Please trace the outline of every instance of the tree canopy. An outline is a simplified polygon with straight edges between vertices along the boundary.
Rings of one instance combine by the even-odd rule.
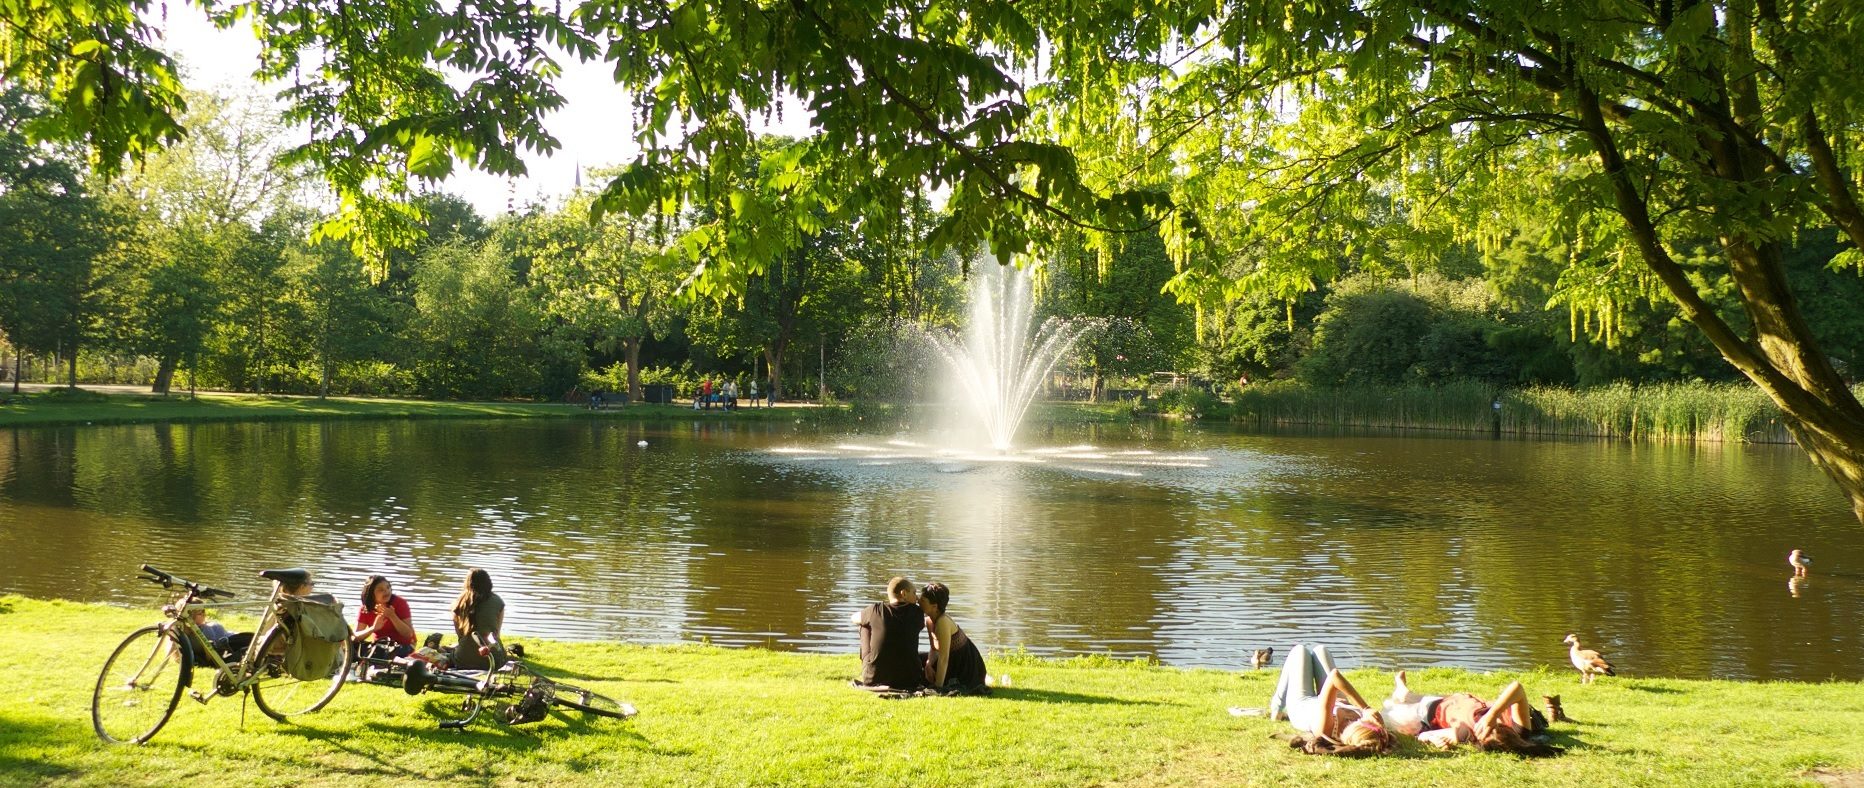
[[[198,2],[222,25],[251,24],[265,47],[260,75],[282,86],[287,121],[307,127],[312,141],[290,155],[325,172],[344,209],[322,227],[373,257],[416,234],[420,214],[398,197],[462,164],[502,173],[522,169],[518,151],[554,148],[542,117],[563,103],[552,83],[564,58],[603,61],[635,102],[638,155],[592,204],[592,211],[668,217],[705,209],[668,249],[693,267],[692,292],[727,299],[834,220],[858,220],[866,232],[884,231],[920,193],[944,193],[947,211],[928,239],[935,245],[985,241],[1000,257],[1044,249],[1077,231],[1110,263],[1125,234],[1158,233],[1176,267],[1169,291],[1192,302],[1222,302],[1259,292],[1290,301],[1338,271],[1340,254],[1412,267],[1450,245],[1472,245],[1488,262],[1529,225],[1568,254],[1552,295],[1592,331],[1609,336],[1637,304],[1664,300],[1785,411],[1801,443],[1864,510],[1864,414],[1802,315],[1783,255],[1803,235],[1839,235],[1838,265],[1859,267],[1864,236],[1857,109],[1864,96],[1864,12],[1847,0],[1407,0],[1385,3],[1056,0],[838,0],[533,3],[527,0]],[[0,8],[0,55],[8,76],[51,98],[33,129],[41,138],[86,140],[103,170],[175,141],[184,101],[168,61],[151,43],[148,0],[7,0]],[[800,97],[817,132],[777,155],[759,156],[752,119],[780,111],[785,95]]]

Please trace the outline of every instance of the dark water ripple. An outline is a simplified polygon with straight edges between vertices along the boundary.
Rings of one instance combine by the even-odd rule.
[[[141,561],[208,582],[257,593],[256,570],[273,565],[306,565],[324,589],[350,596],[368,573],[390,574],[424,630],[442,628],[466,566],[488,568],[509,606],[508,629],[520,635],[658,642],[696,641],[840,653],[854,646],[845,618],[896,573],[953,587],[953,614],[986,647],[1155,657],[1172,664],[1239,668],[1254,647],[1325,642],[1352,664],[1512,668],[1564,662],[1560,637],[1573,630],[1634,675],[1863,679],[1864,534],[1831,486],[1794,449],[1509,442],[1401,436],[1248,435],[1167,425],[1045,430],[1041,444],[1158,453],[1121,455],[1118,468],[1081,455],[1047,465],[925,461],[877,436],[823,436],[796,428],[723,424],[513,423],[508,422],[135,426],[0,431],[0,592],[153,605],[152,588],[132,579]],[[1783,555],[1797,546],[1819,559],[1813,579],[1790,588]],[[781,454],[771,450],[846,443],[867,445],[862,456]]]

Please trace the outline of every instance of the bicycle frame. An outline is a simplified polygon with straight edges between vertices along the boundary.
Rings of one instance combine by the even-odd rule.
[[[282,584],[274,582],[271,594],[263,605],[263,611],[252,638],[240,660],[232,665],[227,662],[191,618],[190,607],[204,603],[196,587],[188,586],[173,604],[164,606],[162,613],[171,620],[163,625],[164,631],[174,634],[174,642],[187,644],[193,651],[204,656],[201,667],[212,666],[214,670],[214,695],[230,696],[247,690],[259,680],[264,655],[258,653],[263,646],[264,634],[279,621],[279,612],[287,595],[283,591]],[[204,704],[210,697],[190,688],[190,697]],[[152,653],[150,659],[154,660],[158,655]]]

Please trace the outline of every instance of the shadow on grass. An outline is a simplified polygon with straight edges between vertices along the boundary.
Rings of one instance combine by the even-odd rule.
[[[1652,694],[1683,694],[1683,690],[1668,687],[1656,686],[1648,686],[1628,682],[1623,685],[1625,689]]]
[[[990,697],[1003,699],[1043,703],[1100,705],[1134,705],[1155,706],[1166,705],[1158,701],[1140,700],[1083,694],[1051,690],[1042,690],[1012,687],[993,688]]]
[[[56,725],[39,721],[25,721],[0,715],[0,779],[2,783],[17,778],[23,784],[46,783],[59,778],[78,774],[77,768],[52,761],[49,753],[38,748],[49,742],[58,741],[67,734]]]
[[[322,765],[331,770],[358,776],[372,775],[407,779],[426,779],[431,776],[416,772],[384,758],[378,753],[351,746],[345,742],[352,736],[346,731],[291,728],[286,730],[372,764],[374,768],[353,768],[330,764]]]

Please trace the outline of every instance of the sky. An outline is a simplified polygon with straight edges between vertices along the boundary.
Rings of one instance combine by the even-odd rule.
[[[586,168],[620,164],[631,159],[636,149],[628,94],[615,84],[608,68],[600,63],[585,64],[559,58],[564,72],[556,86],[567,101],[563,109],[546,116],[546,126],[563,146],[552,154],[524,153],[528,175],[513,179],[461,170],[442,183],[440,189],[462,196],[488,218],[504,213],[512,197],[518,205],[561,196],[573,190],[578,166]],[[168,5],[165,22],[158,21],[167,51],[183,65],[185,81],[190,88],[269,95],[276,90],[257,83],[250,75],[258,63],[259,45],[249,28],[242,25],[228,31],[215,28],[198,8],[185,4]],[[808,134],[807,113],[794,101],[783,111],[784,122],[753,125],[757,130],[797,136]]]

